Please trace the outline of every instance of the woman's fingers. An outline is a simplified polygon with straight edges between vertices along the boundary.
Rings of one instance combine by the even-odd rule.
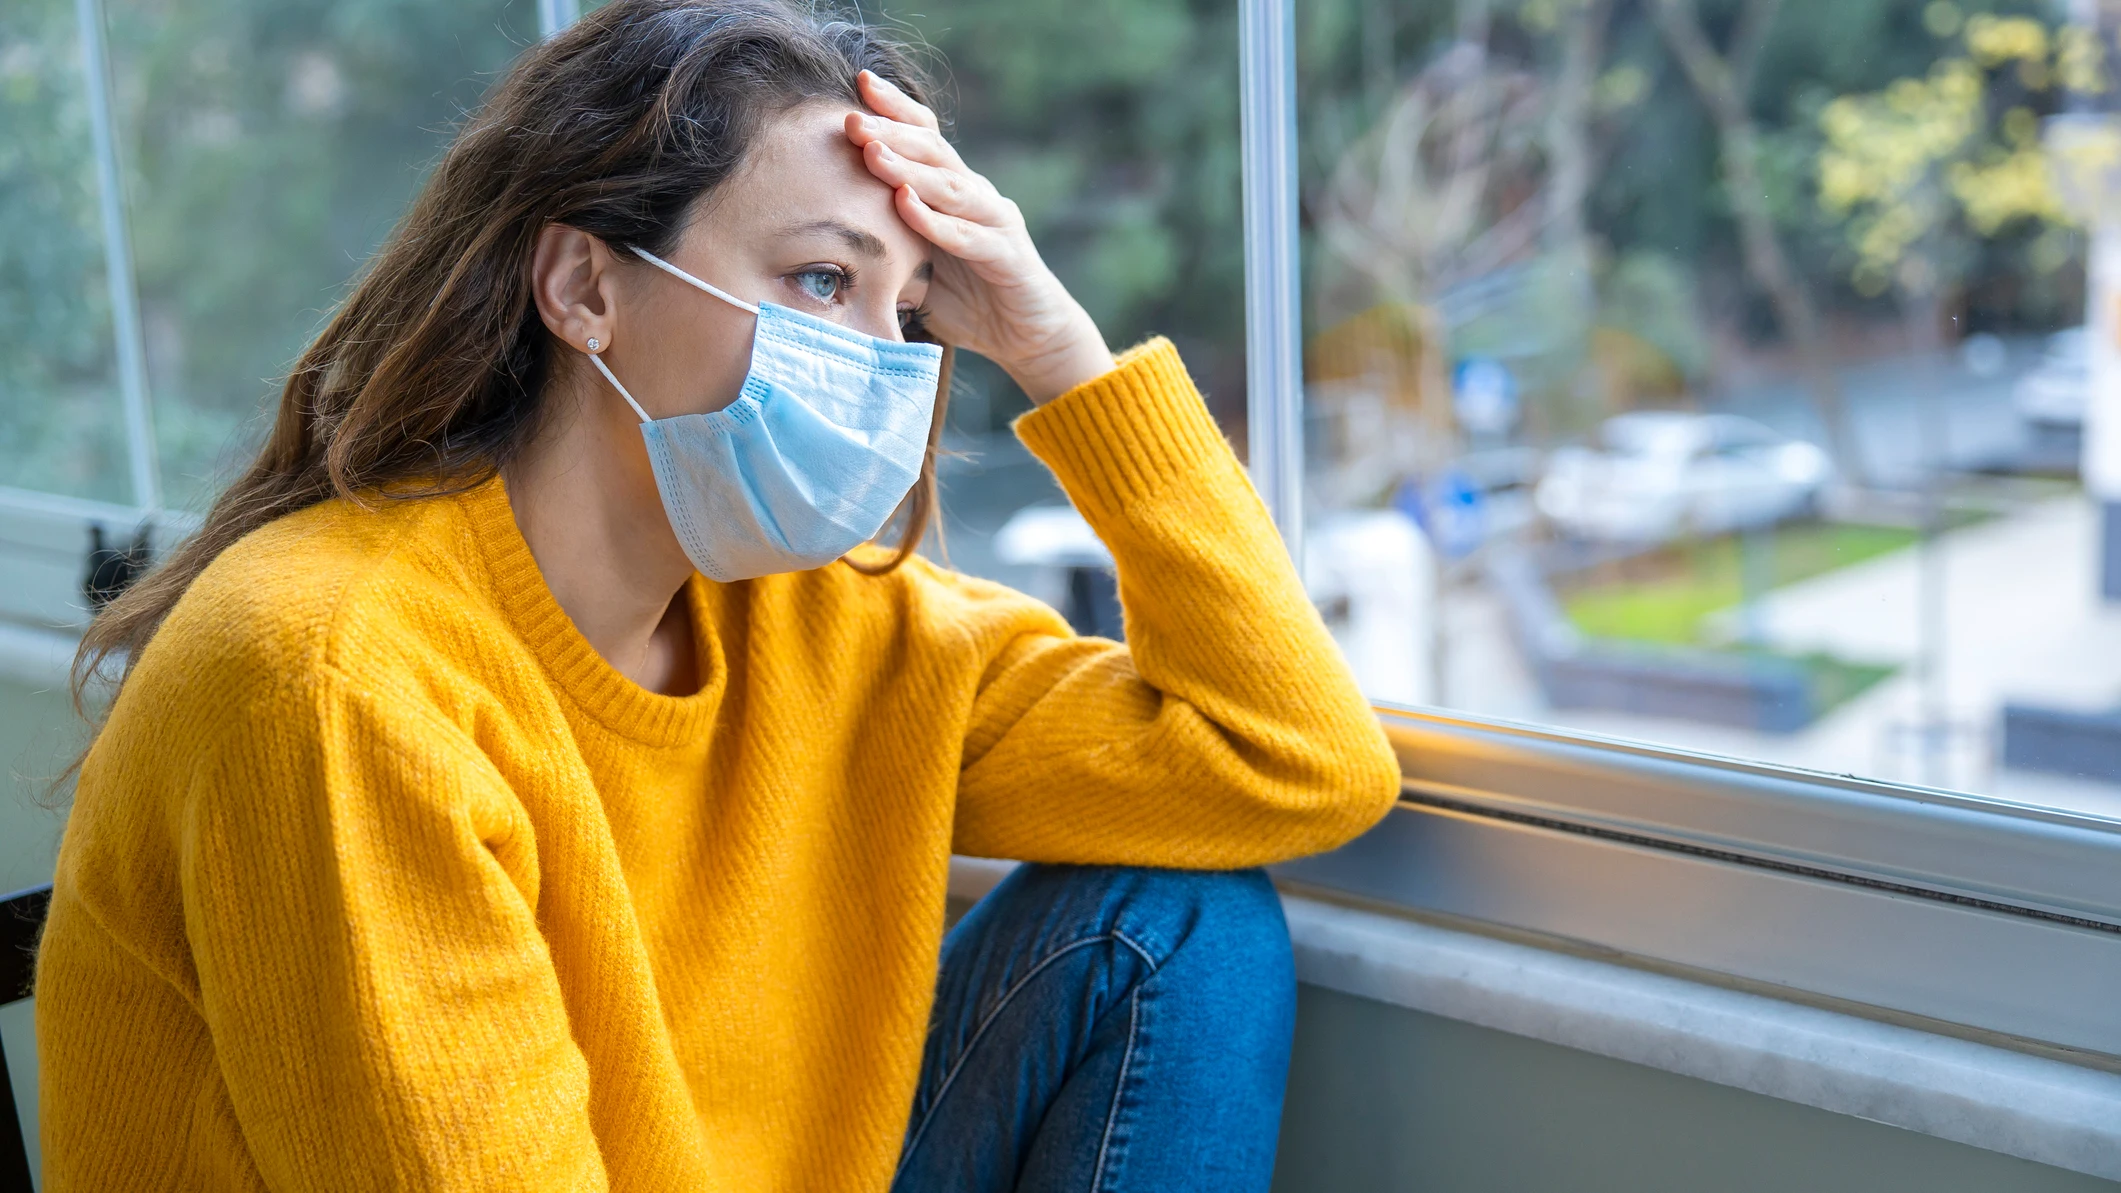
[[[1014,205],[1000,195],[986,180],[970,171],[941,133],[934,113],[873,72],[865,71],[858,76],[858,89],[869,112],[848,113],[845,135],[861,149],[871,173],[894,188],[896,209],[910,227],[946,253],[978,266],[1008,262],[1021,236],[1021,219]]]
[[[1016,211],[985,180],[965,172],[945,169],[913,161],[894,152],[885,142],[871,142],[864,150],[865,162],[874,176],[894,187],[912,186],[927,204],[939,212],[998,227],[1006,227],[1014,221]]]
[[[849,113],[846,119],[846,134],[859,147],[881,139],[899,153],[913,160],[944,168],[965,169],[964,163],[954,148],[936,130],[870,113]]]
[[[908,96],[895,85],[871,71],[865,70],[857,74],[858,89],[866,105],[883,116],[934,131],[939,131],[939,123],[932,110]]]
[[[897,188],[913,187],[922,198],[923,206],[939,213],[1001,228],[1019,222],[1015,209],[986,180],[967,169],[954,150],[935,130],[864,113],[848,113],[845,130],[850,140],[862,148],[866,165],[876,177]]]
[[[968,262],[982,264],[998,260],[1007,255],[1009,247],[1001,232],[989,226],[939,211],[928,204],[913,186],[899,186],[895,196],[897,210],[908,226],[945,252]]]

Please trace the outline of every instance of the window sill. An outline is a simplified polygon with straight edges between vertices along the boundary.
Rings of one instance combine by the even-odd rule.
[[[2121,1179],[2121,1075],[1985,1044],[1284,892],[1300,980],[1312,985],[1893,1126],[2095,1176]],[[1007,874],[1013,863],[954,858],[949,891],[953,900],[976,900]]]

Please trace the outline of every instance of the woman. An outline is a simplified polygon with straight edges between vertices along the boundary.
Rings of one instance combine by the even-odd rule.
[[[1259,864],[1337,845],[1379,818],[1397,791],[1395,761],[1170,345],[1156,340],[1117,358],[1034,252],[1017,212],[944,143],[904,54],[869,31],[765,0],[617,0],[526,55],[449,149],[415,206],[289,379],[269,442],[187,546],[102,614],[82,666],[122,650],[130,670],[79,775],[37,986],[47,1189],[1262,1189],[1270,1169],[1294,998],[1285,930]],[[1131,646],[1077,637],[1045,606],[909,554],[933,500],[933,447],[948,371],[934,340],[995,359],[1039,405],[1017,425],[1117,557]],[[1023,867],[942,941],[951,851],[1044,863]],[[863,548],[904,499],[897,549]]]

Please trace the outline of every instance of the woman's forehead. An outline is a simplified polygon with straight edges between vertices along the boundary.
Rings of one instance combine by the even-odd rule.
[[[811,103],[798,108],[762,126],[744,164],[720,188],[710,209],[720,221],[740,221],[771,235],[821,235],[845,242],[851,251],[915,268],[927,260],[928,244],[897,216],[892,189],[869,173],[859,149],[847,140],[844,130],[845,115],[860,109],[840,103]]]

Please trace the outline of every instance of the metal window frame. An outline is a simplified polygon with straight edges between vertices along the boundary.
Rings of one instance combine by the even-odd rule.
[[[2121,1060],[2121,823],[1961,794],[1728,759],[1457,713],[1381,706],[1377,711],[1400,757],[1406,784],[1399,805],[1369,834],[1333,853],[1279,867],[1278,877],[1415,911],[1519,931],[1648,963]],[[1240,0],[1251,473],[1293,551],[1301,551],[1302,409],[1293,0]]]
[[[1276,868],[1282,879],[1426,914],[1522,932],[1641,963],[2087,1054],[2095,1064],[2121,1061],[2121,823],[1945,792],[1916,789],[1604,740],[1454,713],[1381,707],[1378,712],[1402,764],[1402,800],[1373,831],[1337,851]]]
[[[1302,485],[1304,480],[1301,306],[1294,13],[1293,0],[1239,0],[1241,151],[1246,314],[1247,450],[1249,473],[1299,568],[1303,557]]]
[[[143,511],[157,511],[162,505],[157,447],[154,433],[134,263],[113,108],[105,14],[100,0],[75,0],[85,93],[89,105],[98,191],[98,209],[104,240],[107,285],[112,312],[117,367],[127,439],[127,456],[133,502]]]

